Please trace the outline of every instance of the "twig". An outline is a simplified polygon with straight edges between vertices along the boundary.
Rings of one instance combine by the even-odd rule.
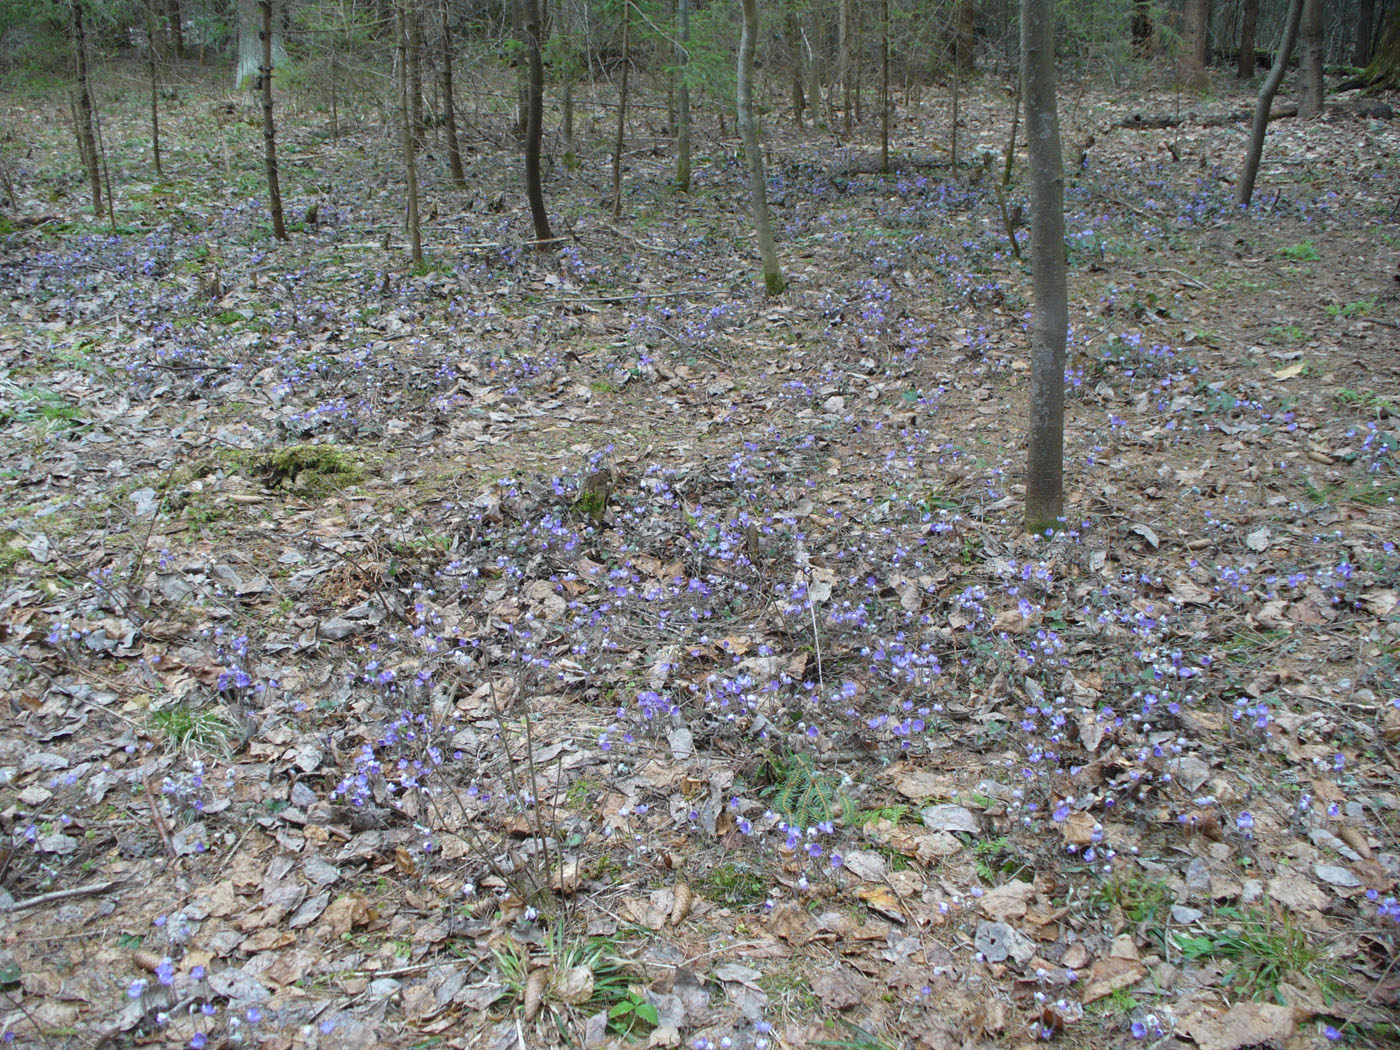
[[[159,811],[156,795],[148,777],[143,777],[143,783],[147,792],[147,799],[152,815],[154,825],[168,854],[173,861],[179,858],[171,840],[162,815]]]
[[[47,892],[5,905],[2,910],[9,913],[17,912],[44,905],[55,901],[103,893],[118,885],[120,880],[109,880],[109,881]]]

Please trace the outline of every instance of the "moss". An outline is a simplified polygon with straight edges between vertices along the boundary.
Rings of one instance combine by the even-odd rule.
[[[341,449],[328,445],[293,445],[269,452],[250,456],[247,465],[251,473],[263,479],[272,487],[281,487],[316,494],[329,492],[362,481],[366,473],[364,467]]]

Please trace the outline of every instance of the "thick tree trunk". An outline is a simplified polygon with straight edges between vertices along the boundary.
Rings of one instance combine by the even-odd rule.
[[[1053,33],[1053,9],[1047,0],[1021,0],[1021,47],[1030,171],[1031,247],[1034,303],[1031,342],[1030,411],[1024,528],[1036,534],[1059,528],[1064,516],[1063,489],[1064,369],[1068,321],[1063,202],[1063,171],[1057,112]]]
[[[803,46],[795,9],[789,5],[785,11],[787,35],[791,45],[791,95],[794,123],[800,129],[804,127],[804,118],[806,107],[804,80]]]
[[[689,0],[677,0],[677,39],[676,54],[678,69],[677,92],[677,186],[683,192],[689,192],[691,180],[690,105],[689,78]]]
[[[955,49],[955,61],[962,70],[970,72],[975,69],[975,54],[976,34],[975,11],[972,0],[958,0],[955,17],[956,32]]]
[[[743,26],[738,53],[736,122],[743,142],[748,165],[757,239],[761,259],[765,288],[771,296],[784,292],[786,284],[777,255],[772,232],[766,193],[766,183],[759,131],[753,100],[753,76],[759,28],[758,0],[742,0]]]
[[[1392,4],[1378,43],[1364,74],[1364,78],[1373,85],[1400,86],[1400,3]]]
[[[279,240],[287,240],[287,232],[285,227],[277,161],[276,157],[272,86],[273,66],[272,31],[272,0],[260,0],[261,24],[259,35],[262,46],[261,62],[259,73],[263,114],[263,129],[265,165],[268,183],[271,215],[274,237]]]
[[[1269,75],[1262,86],[1257,100],[1251,135],[1236,193],[1236,202],[1239,207],[1247,209],[1250,203],[1262,153],[1262,149],[1273,100],[1281,84],[1296,41],[1304,0],[1291,0],[1285,22],[1283,35]]]
[[[186,54],[186,47],[184,39],[182,10],[180,0],[168,0],[167,6],[168,28],[173,51],[177,59],[183,59]]]
[[[69,4],[75,61],[75,72],[77,92],[76,119],[76,133],[81,157],[89,182],[94,214],[100,219],[102,211],[102,189],[97,142],[95,131],[92,96],[89,79],[86,49],[86,38],[82,0],[71,0]]]
[[[1299,115],[1306,120],[1321,115],[1324,97],[1324,45],[1322,8],[1323,0],[1304,0],[1299,26],[1300,76]]]
[[[543,60],[541,50],[542,16],[539,0],[522,0],[524,6],[522,21],[522,32],[528,60],[528,73],[525,85],[525,168],[526,190],[536,234],[536,250],[551,250],[554,238],[545,208],[542,187],[541,168],[544,80]]]
[[[1374,0],[1359,0],[1354,40],[1353,65],[1363,68],[1370,62],[1373,27],[1375,15]]]
[[[1209,36],[1209,0],[1186,0],[1183,13],[1182,49],[1178,64],[1179,78],[1183,88],[1194,91],[1203,89],[1208,84],[1207,67]]]
[[[450,6],[448,0],[443,0],[440,10],[441,16],[441,47],[440,90],[443,98],[444,118],[450,171],[454,184],[460,188],[466,187],[466,182],[455,115],[455,92],[453,80],[453,46],[450,19]]]
[[[621,173],[622,155],[625,143],[626,115],[628,99],[630,56],[630,0],[624,0],[622,15],[622,65],[619,92],[618,115],[612,162],[612,214],[616,217],[621,214]]]
[[[409,73],[411,43],[408,25],[409,13],[404,9],[411,0],[402,0],[396,11],[397,32],[399,113],[401,129],[401,144],[407,184],[407,230],[410,242],[411,263],[416,267],[422,267],[424,260],[422,249],[414,134],[411,96],[412,90],[412,79]]]
[[[1255,47],[1255,38],[1258,18],[1259,0],[1243,0],[1242,19],[1240,35],[1240,45],[1236,76],[1240,79],[1248,79],[1253,76],[1256,62]]]

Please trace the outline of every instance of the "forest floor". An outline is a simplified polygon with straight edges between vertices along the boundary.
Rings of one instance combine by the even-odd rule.
[[[324,114],[282,109],[280,147],[291,240],[270,240],[255,114],[191,82],[163,103],[164,178],[152,177],[143,87],[100,98],[116,223],[92,219],[59,97],[7,96],[3,158],[18,197],[0,240],[0,821],[0,1031],[21,1046],[508,1047],[639,1045],[705,1047],[1231,1047],[1400,1044],[1398,743],[1400,739],[1400,221],[1400,125],[1348,115],[1272,124],[1253,210],[1231,205],[1247,124],[1114,130],[1131,113],[1224,112],[1251,104],[1234,84],[1185,107],[1172,94],[1076,87],[1063,98],[1071,320],[1066,439],[1068,530],[1052,538],[1021,535],[1030,275],[1012,255],[993,188],[1009,129],[1009,95],[990,78],[967,92],[958,171],[944,164],[949,125],[939,92],[898,113],[892,175],[875,174],[871,132],[848,141],[767,117],[770,190],[789,292],[761,294],[740,153],[702,106],[693,192],[676,193],[657,107],[630,128],[620,217],[610,215],[610,109],[581,107],[577,170],[552,165],[545,189],[562,248],[535,252],[507,118],[465,107],[468,190],[452,188],[435,138],[421,158],[427,266],[407,267],[396,137],[368,109],[331,135]],[[1009,205],[1024,202],[1024,152],[1018,151]]]

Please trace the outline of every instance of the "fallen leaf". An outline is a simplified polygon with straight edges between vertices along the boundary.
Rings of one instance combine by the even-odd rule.
[[[1203,1013],[1194,1015],[1183,1022],[1182,1028],[1197,1044],[1199,1050],[1233,1050],[1270,1043],[1282,1043],[1293,1035],[1296,1027],[1295,1010],[1291,1007],[1264,1003],[1247,1002],[1237,1004],[1222,1014]]]

